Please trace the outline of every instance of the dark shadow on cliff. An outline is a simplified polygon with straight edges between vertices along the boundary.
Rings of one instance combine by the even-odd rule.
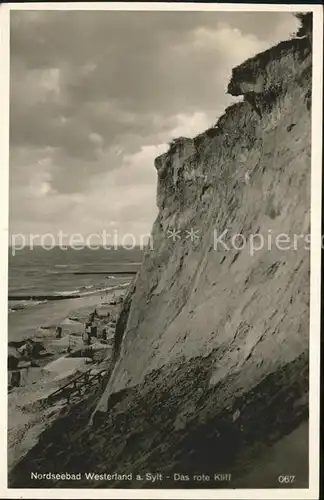
[[[305,355],[270,375],[248,393],[233,400],[232,394],[226,394],[227,380],[209,388],[210,373],[216,356],[215,352],[205,358],[197,358],[179,365],[167,366],[150,374],[143,384],[116,395],[113,407],[99,426],[87,427],[89,416],[93,407],[90,400],[80,403],[42,435],[40,441],[15,468],[10,475],[10,487],[76,487],[72,481],[34,481],[30,479],[30,472],[62,472],[79,473],[94,472],[98,473],[111,472],[142,474],[158,471],[164,475],[165,480],[154,483],[144,481],[116,482],[92,482],[85,479],[78,481],[77,487],[120,487],[134,488],[157,487],[161,488],[233,487],[232,482],[218,482],[202,484],[190,481],[183,482],[173,481],[173,473],[190,474],[202,473],[213,475],[217,473],[231,473],[236,486],[240,488],[240,483],[261,454],[290,433],[308,418],[308,378],[308,361]],[[278,464],[278,470],[271,473],[274,477],[268,477],[264,487],[283,487],[278,482],[279,473],[294,474],[294,459],[293,450],[290,464]],[[295,487],[307,487],[308,472],[305,468],[303,477],[296,478]],[[254,488],[253,484],[243,486]],[[303,452],[307,457],[307,448]],[[285,471],[279,470],[285,465]]]

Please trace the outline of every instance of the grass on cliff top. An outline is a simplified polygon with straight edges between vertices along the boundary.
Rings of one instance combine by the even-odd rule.
[[[311,12],[303,13],[299,12],[294,14],[296,18],[300,21],[300,26],[297,32],[296,31],[296,36],[300,37],[304,36],[308,36],[312,33],[313,27],[313,13]]]
[[[281,42],[276,46],[269,49],[246,60],[240,65],[233,69],[233,73],[232,78],[248,78],[253,74],[264,80],[263,86],[264,100],[269,100],[271,95],[273,100],[277,100],[285,94],[291,85],[294,85],[295,81],[299,79],[301,74],[311,68],[311,43],[308,37],[312,30],[312,13],[296,13],[295,16],[299,19],[301,24],[295,36],[306,38],[301,39],[293,39]],[[232,114],[236,114],[238,106],[242,106],[241,102],[233,104],[226,108],[225,112],[214,125],[207,130],[199,134],[193,139],[183,136],[172,139],[169,143],[169,149],[166,154],[174,152],[178,146],[182,146],[188,141],[193,140],[198,149],[206,137],[212,137],[219,134],[218,128],[223,128],[226,123]]]

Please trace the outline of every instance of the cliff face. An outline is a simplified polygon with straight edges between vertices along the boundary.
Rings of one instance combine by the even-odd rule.
[[[206,385],[227,384],[231,400],[253,387],[265,377],[291,362],[308,350],[309,285],[309,254],[305,237],[310,231],[310,114],[311,58],[309,40],[305,38],[284,42],[234,69],[228,92],[250,98],[229,108],[213,128],[193,139],[181,138],[175,140],[167,153],[156,159],[159,214],[153,228],[152,249],[148,250],[134,286],[129,293],[123,317],[121,351],[109,385],[98,409],[106,411],[108,394],[141,383],[151,371],[173,363],[180,364],[194,358],[213,357]]]
[[[231,424],[223,437],[225,441],[235,434],[237,442],[256,442],[249,435],[255,425],[259,428],[259,439],[271,442],[277,440],[300,424],[308,416],[308,362],[310,261],[308,235],[310,231],[311,43],[308,37],[287,41],[247,61],[233,70],[227,92],[243,96],[243,101],[228,108],[214,127],[193,139],[181,138],[174,140],[168,152],[155,160],[158,177],[157,201],[159,212],[152,231],[152,248],[147,251],[141,269],[129,294],[119,324],[118,357],[112,376],[95,414],[114,411],[112,394],[134,388],[138,406],[147,404],[146,391],[153,390],[152,410],[156,415],[165,405],[174,406],[169,431],[178,447],[188,429],[196,428],[197,437],[202,425],[214,425],[214,433],[209,430],[211,443],[219,430],[219,417],[225,413]],[[233,466],[234,456],[228,461]]]
[[[175,482],[173,474],[232,472],[234,483],[217,482],[216,486],[242,486],[252,460],[262,463],[262,452],[281,446],[278,470],[272,471],[258,485],[258,474],[247,486],[278,487],[277,475],[296,474],[296,461],[301,460],[301,472],[294,486],[307,486],[308,352],[309,329],[310,265],[307,235],[310,231],[311,73],[311,47],[308,37],[285,42],[247,61],[233,71],[227,92],[243,96],[243,100],[227,109],[215,126],[193,139],[179,138],[172,143],[168,152],[156,159],[159,213],[152,230],[152,248],[146,252],[142,266],[128,294],[117,327],[115,343],[115,365],[109,382],[97,407],[91,409],[93,425],[84,433],[75,431],[76,421],[72,417],[64,422],[64,436],[74,435],[68,460],[66,452],[58,461],[59,437],[49,450],[39,443],[42,461],[29,462],[35,471],[42,471],[50,462],[53,470],[92,470],[142,474],[142,480],[128,482],[127,487],[161,486],[145,479],[145,472],[156,471],[164,474],[163,486],[182,487],[211,487],[211,483]],[[81,408],[79,426],[89,421],[90,413]],[[126,486],[116,480],[99,486]],[[302,451],[296,459],[297,440]]]

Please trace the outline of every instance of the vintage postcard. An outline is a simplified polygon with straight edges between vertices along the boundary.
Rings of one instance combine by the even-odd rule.
[[[319,399],[322,146],[322,7],[314,5],[284,5],[165,3],[55,3],[36,2],[1,5],[1,195],[2,281],[1,305],[3,374],[1,498],[265,498],[316,499],[319,495]]]

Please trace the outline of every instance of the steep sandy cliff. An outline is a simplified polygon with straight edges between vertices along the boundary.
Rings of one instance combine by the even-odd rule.
[[[209,357],[213,358],[206,384],[210,387],[231,379],[231,398],[251,388],[263,378],[306,352],[308,344],[309,276],[309,242],[306,236],[310,231],[310,115],[311,57],[307,38],[285,42],[234,69],[228,92],[246,97],[244,101],[230,107],[213,128],[193,139],[181,138],[175,140],[167,153],[157,158],[155,164],[158,174],[158,201],[159,215],[153,226],[152,249],[148,250],[135,283],[129,294],[119,326],[117,346],[120,353],[106,395],[140,383],[153,370],[169,364]],[[105,398],[98,409],[105,410]],[[282,233],[286,235],[276,239]]]
[[[218,480],[213,486],[241,486],[254,463],[265,461],[263,453],[273,453],[282,442],[282,452],[289,451],[292,458],[269,472],[262,485],[276,487],[278,474],[295,474],[299,465],[303,473],[296,480],[296,486],[305,486],[307,482],[308,363],[310,262],[307,236],[310,231],[311,75],[311,43],[309,37],[283,42],[234,69],[228,88],[230,95],[243,96],[242,101],[231,106],[212,128],[194,138],[180,138],[173,141],[168,152],[155,160],[158,177],[157,201],[159,212],[152,231],[152,248],[146,252],[142,266],[128,294],[117,326],[115,350],[115,365],[109,382],[98,405],[90,410],[80,409],[80,423],[92,422],[87,431],[76,436],[71,445],[71,458],[63,458],[65,470],[132,473],[158,472],[164,474],[163,486],[184,487],[210,487],[212,483],[174,482],[173,474],[232,472],[232,483]],[[62,462],[57,464],[57,442],[47,451],[42,448],[43,465],[35,461],[33,470],[43,470],[50,459],[55,470],[62,469]],[[161,482],[151,483],[143,475],[142,480],[123,482],[100,482],[100,486],[146,487],[161,486]],[[65,421],[65,436],[74,430],[75,420]],[[274,240],[281,233],[280,244]],[[255,476],[253,485],[259,486]]]

